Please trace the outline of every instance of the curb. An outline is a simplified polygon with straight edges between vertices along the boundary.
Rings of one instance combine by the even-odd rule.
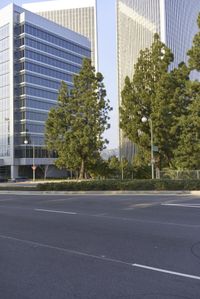
[[[199,190],[189,191],[181,191],[183,190],[175,191],[31,191],[7,190],[0,190],[0,194],[23,195],[99,195],[103,196],[122,195],[126,196],[137,195],[172,195],[170,196],[177,195],[189,195],[200,196],[200,192]]]

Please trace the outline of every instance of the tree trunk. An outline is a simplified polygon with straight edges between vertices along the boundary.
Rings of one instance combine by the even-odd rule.
[[[81,164],[80,172],[79,177],[79,179],[84,179],[85,169],[85,163],[84,159],[82,159]]]
[[[50,165],[45,165],[44,170],[44,179],[46,180],[48,170],[49,166]]]

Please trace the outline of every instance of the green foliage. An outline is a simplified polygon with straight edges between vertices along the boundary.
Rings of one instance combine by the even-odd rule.
[[[143,149],[143,151],[150,152],[150,126],[148,122],[144,123],[142,122],[142,118],[152,119],[154,125],[154,118],[157,112],[157,102],[156,98],[157,94],[157,90],[159,83],[167,73],[169,65],[173,60],[173,55],[170,50],[160,41],[159,36],[155,34],[153,43],[150,49],[147,49],[140,51],[140,56],[134,70],[133,80],[132,81],[127,77],[125,80],[125,85],[121,95],[122,95],[122,101],[120,109],[120,127],[129,139]]]
[[[142,162],[142,156],[142,154],[140,158],[138,154],[131,163],[127,161],[128,160],[123,157],[120,162],[120,160],[115,156],[110,157],[108,160],[108,170],[106,178],[119,179],[143,179],[150,178],[150,167],[148,163]],[[138,163],[138,158],[140,159],[141,157],[141,159]]]
[[[109,170],[107,178],[112,178],[131,179],[135,177],[135,171],[133,165],[126,160],[128,159],[123,158],[120,160],[115,156],[113,156],[108,159],[108,164]]]
[[[94,179],[104,179],[108,177],[110,172],[109,168],[108,163],[105,159],[104,161],[101,157],[98,157],[95,162],[95,163],[89,165],[88,170],[90,176]]]
[[[106,91],[103,82],[103,77],[101,73],[95,74],[95,70],[89,59],[84,59],[82,68],[79,74],[74,76],[74,87],[69,91],[66,84],[62,82],[58,98],[58,104],[56,108],[51,109],[46,124],[46,131],[45,136],[47,148],[50,150],[56,150],[58,157],[55,164],[60,168],[66,168],[79,171],[81,178],[85,177],[87,171],[100,157],[100,152],[108,142],[102,135],[105,130],[109,128],[109,112],[111,108],[109,104],[109,100],[106,100]]]
[[[38,184],[37,189],[41,191],[51,190],[54,191],[102,191],[106,190],[115,191],[121,190],[122,191],[133,191],[158,190],[200,190],[200,180],[128,180],[103,180],[95,181],[91,180],[89,181],[78,181],[74,182],[70,181],[65,183],[58,183]]]
[[[182,170],[187,169],[200,169],[200,160],[199,156],[200,148],[200,83],[197,81],[194,82],[190,82],[187,86],[187,94],[185,98],[187,102],[185,111],[182,111],[182,115],[177,119],[177,131],[180,137],[177,143],[177,147],[174,151],[175,159],[175,167]],[[192,48],[188,52],[189,60],[189,64],[190,70],[195,70],[200,71],[200,13],[199,13],[197,22],[199,30],[197,34],[194,36]],[[184,96],[182,99],[184,100]]]
[[[194,36],[192,48],[188,51],[189,61],[189,65],[191,69],[192,70],[197,69],[195,70],[200,71],[200,30],[199,31],[195,36]],[[200,12],[197,20],[198,28],[200,29]]]
[[[189,70],[185,64],[181,63],[179,66],[172,71],[163,75],[160,79],[156,89],[156,95],[154,99],[153,104],[154,110],[152,114],[153,123],[154,141],[155,144],[158,145],[159,151],[158,159],[160,168],[164,166],[174,166],[174,150],[176,149],[180,136],[180,130],[178,122],[179,118],[183,115],[188,114],[188,106],[191,101],[191,97],[188,90],[190,84],[189,77]]]
[[[183,61],[178,67],[169,72],[168,69],[170,64],[173,60],[173,56],[169,49],[160,41],[158,35],[155,35],[153,43],[150,49],[146,49],[141,52],[135,67],[132,81],[127,77],[125,80],[125,85],[122,94],[122,102],[120,110],[120,126],[124,133],[131,141],[137,145],[138,152],[133,163],[139,168],[149,163],[150,159],[150,147],[151,143],[150,122],[152,122],[153,132],[153,142],[158,148],[158,152],[153,154],[156,161],[156,166],[160,168],[167,167],[182,169],[196,169],[200,167],[199,149],[200,139],[199,133],[200,129],[200,100],[199,96],[200,92],[200,86],[198,82],[192,82],[189,77],[192,68],[200,69],[197,64],[200,60],[200,32],[194,38],[193,48],[188,52],[190,55],[190,70]],[[200,29],[200,16],[199,14],[198,23]],[[142,122],[144,116],[148,121]],[[194,57],[197,61],[194,65]]]
[[[178,125],[180,130],[180,136],[179,140],[178,145],[175,151],[175,161],[177,169],[200,169],[200,160],[199,156],[200,150],[200,82],[194,82],[191,86],[190,92],[192,100],[188,108],[187,114],[184,114],[180,117]]]
[[[108,160],[109,176],[109,177],[116,178],[120,178],[121,176],[121,167],[119,159],[115,156],[111,156]]]
[[[145,151],[140,147],[138,147],[136,155],[133,157],[132,166],[134,170],[134,178],[139,179],[147,179],[151,178],[151,170],[149,162],[150,162],[150,153],[149,151]]]

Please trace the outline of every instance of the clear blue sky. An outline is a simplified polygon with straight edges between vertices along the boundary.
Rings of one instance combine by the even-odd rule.
[[[117,87],[117,76],[116,43],[116,21],[115,17],[116,13],[115,0],[97,0],[98,18],[98,31],[99,53],[99,70],[104,76],[104,80],[108,96],[111,102],[113,109],[112,113],[110,114],[111,118],[111,129],[106,132],[105,136],[110,142],[107,148],[114,148],[118,147],[118,110]],[[27,2],[38,2],[38,0],[0,0],[0,8],[1,8],[8,4],[13,2],[16,4],[21,5]],[[65,0],[68,1],[74,1],[72,0]]]

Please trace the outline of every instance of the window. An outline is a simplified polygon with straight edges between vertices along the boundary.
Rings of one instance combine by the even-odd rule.
[[[68,40],[66,40],[53,34],[46,31],[42,30],[38,28],[33,27],[32,25],[26,24],[25,27],[25,32],[33,36],[38,37],[43,40],[45,40],[48,42],[64,48],[67,49],[72,50],[70,51],[76,52],[85,56],[90,57],[91,52],[90,50],[86,48],[76,44]]]
[[[28,37],[26,37],[25,42],[26,45],[32,48],[34,48],[52,55],[62,59],[71,61],[81,65],[83,57],[77,56],[66,51],[64,49],[62,50],[59,49],[54,46],[48,45],[39,41],[37,41]],[[86,56],[89,57],[91,56]]]
[[[54,58],[49,57],[45,55],[40,54],[29,50],[27,50],[26,53],[26,57],[31,59],[34,60],[39,61],[45,64],[47,64],[51,66],[55,66],[55,67],[63,69],[71,72],[78,73],[80,71],[80,67],[78,67],[74,65],[64,62]]]
[[[28,62],[26,62],[25,65],[25,69],[30,71],[33,72],[45,75],[53,78],[62,80],[66,82],[72,82],[72,75],[66,74],[63,70],[63,72],[55,70],[45,67],[35,64]]]

